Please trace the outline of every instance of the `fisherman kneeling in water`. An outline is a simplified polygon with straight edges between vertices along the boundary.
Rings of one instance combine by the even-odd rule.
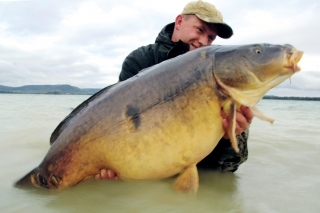
[[[176,17],[175,22],[167,25],[161,30],[154,44],[140,47],[129,54],[124,61],[122,66],[122,70],[119,77],[119,81],[123,81],[139,73],[141,70],[177,56],[201,47],[211,45],[217,36],[226,39],[231,37],[233,33],[232,28],[223,22],[222,14],[211,4],[200,0],[195,2],[191,2],[186,5],[181,14]],[[235,172],[241,164],[247,160],[248,154],[247,144],[248,134],[248,128],[253,118],[253,112],[247,107],[242,106],[236,115],[236,131],[239,149],[239,154],[232,149],[230,141],[226,135],[222,138],[212,152],[205,158],[197,164],[199,168],[205,168],[229,172]],[[100,174],[96,175],[95,179],[118,179],[117,175],[111,170],[102,169]],[[223,121],[222,125],[227,131],[228,123],[225,115],[222,113]]]

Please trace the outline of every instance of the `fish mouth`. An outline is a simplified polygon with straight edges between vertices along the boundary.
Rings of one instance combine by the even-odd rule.
[[[300,71],[301,69],[298,65],[298,63],[301,59],[304,53],[303,51],[299,51],[295,49],[291,50],[287,55],[287,65],[284,66],[284,67],[293,71],[294,73]]]
[[[54,175],[50,175],[48,179],[45,178],[45,177],[38,173],[36,177],[37,181],[37,185],[42,188],[51,189],[58,189],[62,182],[61,178],[58,177]]]

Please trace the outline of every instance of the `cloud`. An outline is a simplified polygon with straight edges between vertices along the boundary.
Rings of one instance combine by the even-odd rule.
[[[301,72],[294,75],[290,79],[286,81],[282,84],[277,87],[280,88],[299,89],[304,90],[302,89],[309,90],[319,90],[320,92],[320,83],[319,85],[320,79],[320,72],[316,71],[310,71],[306,72]]]
[[[80,87],[88,87],[101,88],[116,82],[121,69],[122,62],[129,53],[140,46],[153,43],[160,30],[167,24],[174,21],[187,2],[183,0],[172,1],[166,0],[157,1],[135,0],[122,0],[118,1],[104,0],[91,1],[83,0],[76,0],[60,1],[48,0],[44,1],[0,1],[0,84],[10,86],[19,86],[29,84],[69,84]],[[224,19],[233,29],[235,34],[231,39],[216,39],[215,44],[275,43],[280,44],[290,43],[305,53],[300,63],[302,71],[292,78],[292,84],[284,83],[275,90],[293,89],[302,91],[318,90],[320,59],[320,52],[317,45],[320,32],[318,13],[320,9],[320,2],[313,0],[306,2],[301,0],[265,1],[244,0],[240,1],[215,1],[211,1],[222,12]]]

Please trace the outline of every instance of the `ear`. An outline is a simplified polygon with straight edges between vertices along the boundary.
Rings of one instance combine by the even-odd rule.
[[[182,15],[181,14],[177,16],[175,20],[175,29],[178,30],[180,29],[183,19]]]

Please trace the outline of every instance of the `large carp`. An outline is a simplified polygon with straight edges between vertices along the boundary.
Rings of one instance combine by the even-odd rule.
[[[94,176],[99,173],[101,169],[109,169],[117,173],[120,179],[128,180],[161,179],[180,174],[175,183],[176,190],[196,192],[198,187],[198,174],[196,165],[212,151],[225,133],[222,124],[221,109],[227,114],[230,125],[227,133],[231,140],[232,147],[238,152],[237,141],[235,137],[235,111],[241,105],[251,107],[258,118],[269,120],[263,114],[256,111],[254,107],[270,89],[287,79],[301,69],[296,65],[304,53],[289,45],[254,44],[237,46],[214,46],[203,47],[146,69],[137,75],[127,80],[108,87],[98,92],[80,105],[60,123],[51,136],[51,146],[41,164],[16,183],[17,185],[32,184],[36,186],[49,189],[54,188],[60,189],[71,186]]]

